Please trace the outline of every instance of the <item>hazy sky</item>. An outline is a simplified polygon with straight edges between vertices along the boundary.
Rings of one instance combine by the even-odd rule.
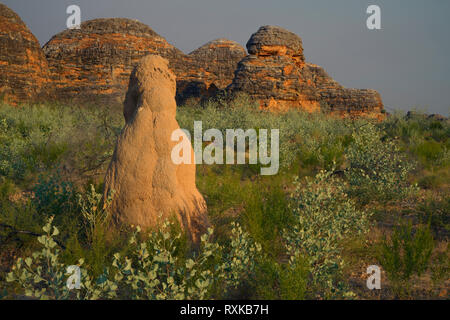
[[[278,25],[286,28],[302,37],[307,61],[323,66],[329,74],[346,87],[373,88],[380,92],[387,109],[417,109],[433,113],[449,114],[450,108],[450,18],[450,1],[444,0],[241,0],[94,0],[0,0],[19,14],[43,45],[51,36],[63,30],[67,18],[66,9],[68,5],[75,4],[81,7],[82,21],[102,17],[123,17],[137,19],[148,25],[175,46],[187,53],[215,38],[225,37],[245,45],[251,34],[263,25]],[[366,26],[366,9],[371,3],[381,6],[382,30],[369,31]]]

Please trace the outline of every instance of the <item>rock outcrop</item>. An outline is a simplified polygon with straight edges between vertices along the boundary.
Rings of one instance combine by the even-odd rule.
[[[56,35],[41,49],[37,40],[22,21],[18,15],[0,3],[0,96],[11,103],[49,99],[97,103],[121,103],[125,97],[131,72],[140,59],[150,54],[158,55],[168,60],[170,69],[177,75],[176,101],[183,105],[189,98],[202,99],[210,97],[225,89],[233,93],[244,92],[259,101],[261,108],[272,110],[285,110],[296,108],[312,112],[323,109],[344,116],[367,116],[377,118],[384,118],[382,99],[377,91],[366,89],[346,89],[331,78],[323,68],[306,62],[303,53],[302,39],[295,34],[280,27],[270,26],[261,27],[250,39],[247,44],[248,55],[238,43],[225,39],[211,41],[187,55],[172,45],[146,25],[136,20],[121,18],[97,19],[83,22],[80,29],[66,30]]]
[[[263,26],[251,37],[247,44],[248,55],[239,63],[232,84],[227,88],[232,92],[244,92],[259,101],[261,108],[280,111],[296,108],[312,112],[320,110],[326,107],[330,112],[345,116],[366,116],[378,118],[382,118],[383,105],[379,94],[373,90],[346,89],[331,78],[321,67],[305,62],[301,38],[289,31],[275,26]]]
[[[6,6],[0,3],[0,94],[4,100],[12,104],[37,100],[47,93],[48,77],[48,65],[44,55],[36,38],[17,14]]]
[[[247,55],[245,50],[239,43],[225,39],[216,39],[202,46],[189,54],[185,59],[186,63],[185,72],[177,75],[177,100],[180,104],[184,103],[186,99],[193,98],[205,98],[210,97],[216,94],[218,90],[223,90],[232,82],[238,63]]]
[[[111,164],[106,174],[105,183],[105,196],[112,192],[113,196],[111,207],[114,219],[118,222],[149,227],[157,226],[160,220],[175,215],[181,224],[191,236],[194,242],[199,241],[199,236],[207,227],[206,205],[204,199],[198,191],[195,184],[195,170],[194,155],[191,145],[191,164],[185,164],[175,165],[171,158],[172,148],[177,144],[171,140],[172,131],[180,128],[176,120],[176,104],[175,99],[176,83],[175,76],[168,68],[168,61],[158,56],[150,55],[142,59],[131,75],[124,105],[124,113],[126,124],[118,140]]]
[[[49,64],[56,90],[57,98],[62,99],[89,101],[113,101],[122,102],[125,95],[131,72],[141,58],[150,54],[157,54],[171,61],[181,61],[184,54],[169,43],[146,25],[136,20],[120,18],[90,20],[82,23],[80,29],[66,30],[54,36],[43,48]],[[180,64],[175,64],[172,66],[176,71]]]
[[[313,84],[313,86],[319,95],[319,99],[330,112],[342,116],[358,117],[361,116],[373,118],[382,119],[385,117],[384,108],[380,94],[376,90],[368,89],[360,89],[346,88],[341,85],[330,77],[322,67],[313,64],[307,63],[304,72]]]
[[[146,25],[136,20],[122,18],[93,19],[82,23],[80,30],[66,30],[54,36],[43,48],[52,72],[52,79],[56,86],[57,98],[65,100],[98,101],[111,101],[122,102],[126,92],[130,74],[140,59],[148,54],[157,54],[168,60],[170,68],[177,76],[177,102],[182,103],[191,97],[205,97],[213,95],[218,89],[223,89],[231,83],[237,64],[246,54],[244,49],[238,44],[228,40],[222,39],[211,42],[187,55],[170,44],[162,37]]]
[[[422,121],[427,120],[439,122],[447,122],[450,120],[449,118],[439,114],[428,114],[420,112],[414,111],[408,111],[405,116],[404,118],[407,120],[417,120]]]

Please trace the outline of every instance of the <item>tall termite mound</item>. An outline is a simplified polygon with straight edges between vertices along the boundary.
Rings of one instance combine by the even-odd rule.
[[[191,164],[174,164],[171,158],[172,149],[178,143],[171,140],[172,133],[179,128],[176,118],[176,77],[168,68],[168,61],[159,56],[149,55],[142,59],[131,74],[129,85],[124,104],[125,127],[118,139],[115,151],[105,179],[105,195],[112,194],[111,210],[115,222],[129,224],[138,225],[144,228],[157,226],[161,220],[175,216],[194,242],[199,241],[199,235],[206,230],[208,224],[206,212],[206,204],[202,196],[197,189],[195,183],[195,163],[191,146]]]

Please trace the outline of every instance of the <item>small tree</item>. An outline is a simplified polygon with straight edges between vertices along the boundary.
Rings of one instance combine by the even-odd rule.
[[[396,142],[392,140],[384,139],[384,133],[371,123],[367,123],[352,134],[353,141],[346,150],[346,155],[348,162],[348,166],[346,173],[351,189],[351,192],[359,195],[361,199],[368,199],[373,198],[377,200],[385,201],[404,198],[416,190],[416,186],[410,186],[407,180],[409,174],[414,167],[412,163],[407,162]]]
[[[340,242],[345,238],[366,233],[369,227],[369,214],[356,208],[354,201],[349,198],[345,192],[345,186],[342,180],[333,175],[333,171],[321,171],[312,179],[307,179],[303,184],[296,180],[296,190],[291,194],[292,207],[296,220],[294,225],[284,231],[284,237],[291,264],[295,265],[298,257],[307,257],[311,266],[313,284],[322,289],[326,297],[346,296],[352,294],[343,290],[343,283],[336,283],[337,277],[345,262],[341,256]]]

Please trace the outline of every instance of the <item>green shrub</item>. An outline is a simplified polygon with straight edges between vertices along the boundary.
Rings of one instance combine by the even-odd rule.
[[[418,157],[425,166],[429,168],[435,165],[442,165],[444,160],[448,160],[448,156],[447,159],[445,154],[447,150],[444,145],[433,140],[425,140],[414,147],[413,151]]]
[[[5,177],[12,178],[17,177],[21,178],[24,176],[26,169],[26,164],[25,160],[20,156],[20,152],[24,150],[24,146],[23,142],[18,139],[10,133],[9,126],[5,118],[2,118],[0,114],[0,144],[3,148],[0,148],[0,175]]]
[[[341,253],[341,243],[344,239],[366,233],[369,228],[369,214],[356,208],[354,201],[349,198],[345,192],[345,186],[342,180],[333,175],[333,171],[321,171],[313,179],[307,178],[304,183],[295,180],[296,190],[291,194],[293,212],[295,217],[295,223],[290,227],[286,229],[283,235],[291,265],[296,265],[298,257],[304,257],[309,260],[314,287],[318,289],[318,294],[328,297],[334,297],[351,295],[351,293],[341,289],[343,285],[337,281],[344,262]]]
[[[244,211],[241,215],[242,220],[247,229],[255,240],[260,243],[267,254],[274,258],[284,253],[284,248],[281,242],[281,232],[287,225],[291,225],[294,221],[294,217],[290,209],[287,195],[279,186],[275,186],[266,190],[261,188],[254,188],[247,191],[248,198],[245,201],[245,206]]]
[[[82,269],[81,290],[70,290],[67,285],[68,276],[66,266],[60,260],[60,255],[61,251],[57,248],[57,244],[54,239],[59,233],[58,228],[52,226],[53,218],[49,218],[48,222],[43,228],[45,234],[39,237],[38,241],[43,247],[41,251],[34,252],[32,256],[24,259],[19,258],[6,278],[7,282],[13,283],[21,287],[24,295],[31,298],[64,300],[65,299],[95,299],[103,297],[114,297],[114,291],[118,288],[113,284],[106,280],[93,282],[91,278],[87,275],[86,271]],[[77,266],[81,267],[84,261],[80,259]]]
[[[351,134],[352,129],[350,120],[336,119],[331,117],[327,117],[320,113],[316,114],[310,114],[296,109],[285,113],[275,113],[258,109],[255,104],[247,96],[240,96],[227,104],[215,101],[210,101],[204,105],[177,108],[177,119],[181,127],[193,133],[194,121],[202,121],[204,131],[211,128],[219,129],[225,137],[225,130],[231,128],[252,129],[280,129],[280,168],[285,169],[290,168],[296,160],[300,158],[305,159],[305,164],[309,161],[317,161],[317,165],[323,167],[332,165],[333,161],[342,162],[345,142],[345,137]],[[358,119],[357,123],[365,121]]]
[[[33,202],[35,204],[37,211],[46,216],[56,216],[65,214],[76,208],[74,187],[70,182],[64,181],[57,175],[52,175],[46,178],[40,175],[38,183],[33,188],[34,195]]]
[[[441,167],[445,168],[449,166],[450,162],[450,139],[450,121],[439,121],[429,118],[423,114],[418,114],[414,117],[406,118],[402,115],[398,114],[390,117],[380,125],[391,139],[398,138],[402,141],[405,148],[411,152],[424,167],[431,169]]]
[[[410,195],[416,191],[416,187],[411,187],[408,182],[408,176],[413,168],[413,164],[407,161],[405,156],[401,151],[398,145],[395,141],[384,138],[384,133],[372,124],[368,123],[353,133],[353,141],[348,147],[346,152],[348,163],[348,167],[346,170],[346,175],[350,185],[352,193],[356,194],[363,200],[374,199],[384,201],[396,199],[401,199]]]
[[[78,179],[82,176],[98,174],[98,170],[102,168],[112,155],[115,141],[123,122],[121,113],[109,108],[88,108],[51,104],[16,107],[0,104],[0,155],[0,175],[13,179],[16,183],[33,180],[37,174],[59,168],[63,168],[66,174]]]
[[[261,247],[259,243],[253,241],[249,234],[243,231],[239,224],[232,223],[231,242],[230,247],[231,249],[229,253],[225,255],[225,262],[223,265],[223,270],[225,274],[226,287],[237,288],[241,282],[248,280],[254,270],[256,258],[261,254]]]
[[[418,216],[422,223],[431,225],[430,227],[436,236],[450,232],[450,197],[442,199],[428,199],[422,203],[418,205],[417,212]]]
[[[5,279],[14,286],[16,294],[23,294],[29,298],[50,299],[98,299],[102,298],[153,299],[207,299],[215,291],[224,294],[230,289],[236,288],[253,273],[255,259],[260,253],[260,246],[254,243],[244,231],[236,224],[232,226],[232,239],[229,250],[212,241],[213,230],[209,229],[207,234],[202,235],[200,250],[189,257],[181,257],[175,254],[181,234],[172,237],[170,233],[170,223],[166,222],[156,231],[141,236],[147,240],[141,240],[140,229],[132,236],[129,242],[131,254],[125,256],[119,253],[114,254],[111,264],[104,266],[104,272],[95,279],[88,273],[88,269],[81,268],[80,290],[70,290],[67,285],[68,276],[65,265],[61,261],[61,252],[54,238],[59,235],[59,230],[52,226],[52,216],[43,228],[45,234],[37,239],[43,247],[41,251],[34,252],[31,257],[19,258]],[[85,259],[79,259],[77,266],[82,267]]]
[[[268,259],[259,263],[256,268],[255,289],[255,299],[282,300],[305,300],[308,296],[308,288],[310,272],[308,262],[299,257],[294,264],[281,264]]]
[[[429,174],[431,175],[423,174],[425,175],[418,179],[418,186],[424,189],[434,189],[440,186],[446,182],[444,178],[440,176],[433,174]]]
[[[88,190],[84,193],[80,193],[76,195],[77,201],[78,206],[81,212],[85,226],[88,232],[88,237],[92,240],[95,232],[98,225],[104,225],[108,222],[109,214],[109,206],[112,200],[112,194],[110,195],[104,200],[102,194],[96,192],[94,185],[91,184]]]
[[[4,289],[0,291],[0,300],[5,299],[8,295],[7,291],[8,290]]]
[[[430,267],[431,271],[431,276],[434,286],[438,286],[443,283],[450,278],[450,248],[447,242],[445,246],[445,250],[436,254],[432,259]]]
[[[381,245],[379,260],[388,277],[391,282],[394,292],[399,295],[403,292],[407,292],[410,285],[409,281],[413,275],[421,276],[429,267],[429,263],[434,246],[434,241],[431,233],[429,227],[420,227],[413,231],[411,222],[395,228],[390,240],[385,236]]]
[[[209,230],[209,234],[202,236],[201,251],[195,258],[184,261],[178,261],[174,255],[176,248],[175,243],[178,237],[171,238],[168,229],[168,224],[163,224],[159,232],[152,233],[149,240],[144,242],[138,242],[137,237],[133,236],[130,242],[134,251],[131,257],[121,257],[119,253],[114,255],[112,266],[118,270],[113,280],[121,284],[121,289],[129,293],[131,299],[162,300],[203,299],[207,297],[208,292],[214,281],[213,273],[208,268],[208,262],[213,258],[213,254],[219,249],[218,245],[210,242],[213,230]]]

